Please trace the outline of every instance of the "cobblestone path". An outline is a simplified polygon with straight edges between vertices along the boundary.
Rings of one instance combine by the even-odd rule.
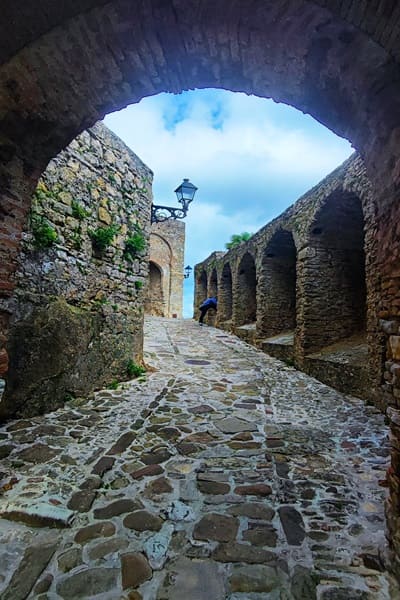
[[[0,513],[0,600],[77,598],[167,600],[379,600],[400,597],[398,590],[380,565],[378,549],[384,545],[383,481],[387,464],[387,433],[382,415],[357,399],[348,398],[225,333],[189,321],[152,319],[147,322],[146,361],[157,370],[116,390],[100,391],[90,401],[73,400],[62,409],[46,416],[12,422],[0,429],[1,484]]]

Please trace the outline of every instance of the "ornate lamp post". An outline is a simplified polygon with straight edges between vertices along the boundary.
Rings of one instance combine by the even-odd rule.
[[[178,208],[152,204],[151,213],[151,223],[163,222],[172,219],[183,219],[187,215],[190,203],[191,203],[198,188],[191,183],[190,183],[189,179],[184,179],[181,185],[176,188],[175,192],[177,196],[178,202],[183,206]]]
[[[192,271],[193,270],[191,266],[189,266],[189,265],[185,267],[184,272],[185,270],[184,277],[185,279],[189,278]]]

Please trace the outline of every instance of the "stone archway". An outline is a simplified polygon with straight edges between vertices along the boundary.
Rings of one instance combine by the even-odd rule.
[[[200,305],[208,296],[208,283],[207,274],[205,270],[203,270],[198,277],[197,280],[196,290],[194,304],[194,313],[195,317],[200,314],[198,309]]]
[[[221,275],[218,296],[218,320],[219,326],[229,329],[231,324],[233,303],[232,290],[232,274],[230,264],[226,263],[223,267]]]
[[[163,276],[162,271],[159,265],[152,261],[149,262],[149,276],[147,293],[147,297],[145,303],[145,312],[150,315],[165,317],[165,303],[163,291]]]
[[[109,112],[138,101],[145,96],[163,91],[177,92],[194,87],[219,87],[250,93],[288,103],[313,116],[332,130],[349,139],[362,153],[386,218],[381,221],[379,236],[385,239],[377,258],[387,282],[394,276],[399,253],[396,230],[397,216],[397,188],[400,159],[398,132],[400,128],[400,46],[395,4],[387,2],[384,10],[354,6],[351,11],[333,0],[324,1],[292,0],[288,2],[255,0],[250,11],[247,2],[193,3],[189,5],[179,0],[144,2],[134,6],[125,0],[87,0],[80,9],[70,0],[57,12],[49,0],[43,0],[40,20],[36,11],[28,6],[8,7],[1,36],[0,61],[1,118],[0,123],[0,191],[1,197],[0,292],[2,297],[11,296],[13,289],[13,274],[24,222],[36,182],[47,163],[81,131]],[[7,370],[7,311],[0,313],[0,372]],[[387,296],[388,313],[398,310],[396,292]]]
[[[382,295],[380,314],[397,329],[395,334],[390,330],[387,351],[391,359],[400,362],[399,311],[400,289],[398,275],[400,248],[398,240],[400,161],[400,41],[397,3],[387,0],[370,4],[315,0],[256,0],[252,2],[222,0],[216,3],[154,0],[132,4],[126,0],[85,0],[78,10],[73,0],[67,0],[60,9],[49,0],[42,0],[40,12],[35,5],[15,3],[4,10],[0,40],[0,300],[11,296],[14,288],[14,272],[23,228],[34,188],[47,163],[79,133],[109,112],[161,91],[177,92],[194,87],[219,87],[273,98],[310,114],[332,130],[350,140],[363,156],[378,204],[378,224],[375,236],[379,243],[374,268],[381,273]],[[8,370],[7,339],[9,315],[0,304],[0,375]],[[400,487],[397,474],[392,488]]]
[[[235,290],[234,299],[234,323],[236,327],[247,325],[255,325],[257,310],[257,299],[256,295],[257,287],[257,279],[255,262],[253,256],[247,251],[240,261],[238,266]]]
[[[330,196],[315,216],[309,232],[307,251],[302,254],[302,292],[304,299],[304,305],[302,309],[303,345],[304,351],[317,350],[355,334],[365,334],[366,324],[366,294],[363,210],[360,199],[353,193],[338,191]]]
[[[362,394],[366,398],[370,398],[374,374],[373,365],[369,364],[374,354],[368,344],[367,331],[367,285],[363,206],[361,200],[355,193],[338,189],[330,195],[316,213],[308,232],[307,245],[303,250],[299,262],[299,296],[300,300],[297,342],[301,343],[301,363],[305,371],[328,384],[333,385],[346,393]]]
[[[257,337],[268,337],[284,332],[293,334],[296,324],[296,249],[292,233],[284,230],[278,230],[272,237],[263,252],[258,291]]]

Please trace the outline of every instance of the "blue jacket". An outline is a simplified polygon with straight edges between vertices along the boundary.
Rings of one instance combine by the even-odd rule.
[[[217,298],[215,297],[209,297],[211,298],[207,298],[200,306],[200,309],[209,307],[212,308],[217,308]]]

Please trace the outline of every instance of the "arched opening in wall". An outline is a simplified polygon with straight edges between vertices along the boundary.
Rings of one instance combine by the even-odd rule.
[[[234,299],[234,320],[238,335],[247,339],[255,333],[256,325],[257,303],[256,293],[257,285],[257,279],[255,262],[253,256],[247,251],[239,262]]]
[[[339,382],[329,381],[344,391],[359,393],[364,389],[368,393],[368,348],[366,338],[366,281],[364,239],[364,220],[361,199],[355,194],[339,190],[332,194],[317,213],[309,230],[308,245],[302,252],[302,257],[299,263],[299,280],[301,291],[301,341],[304,353],[309,357],[306,364],[320,370],[319,378],[324,378],[324,372],[337,366]]]
[[[163,290],[163,276],[161,268],[154,262],[150,260],[149,267],[149,274],[147,294],[145,302],[145,311],[148,315],[165,317],[165,306]]]
[[[232,321],[232,310],[233,306],[232,299],[232,274],[230,264],[226,263],[222,269],[218,297],[218,314],[217,314],[219,326],[225,329],[229,329]]]
[[[208,295],[208,280],[206,271],[203,269],[198,277],[196,287],[196,291],[194,303],[194,313],[196,319],[199,314],[199,306],[207,299]]]
[[[280,358],[290,359],[293,355],[294,331],[296,324],[296,249],[292,233],[284,230],[279,230],[273,234],[263,253],[261,269],[257,290],[258,296],[257,337],[262,340],[261,344],[264,350]]]
[[[179,91],[191,87],[222,87],[286,101],[313,115],[332,129],[352,140],[355,146],[364,152],[372,173],[377,176],[376,188],[388,205],[397,201],[396,185],[398,155],[396,131],[398,127],[399,103],[398,50],[393,42],[398,36],[390,24],[391,6],[396,10],[396,3],[390,2],[376,24],[366,3],[354,3],[355,9],[348,11],[348,3],[307,2],[267,3],[263,0],[255,1],[250,12],[246,2],[202,3],[194,11],[192,3],[180,3],[178,11],[174,2],[138,3],[132,11],[132,3],[117,0],[107,3],[90,2],[81,14],[67,1],[62,13],[52,17],[52,11],[43,10],[44,19],[5,18],[3,43],[2,110],[1,134],[4,141],[1,170],[1,217],[10,243],[0,246],[1,292],[6,299],[12,294],[13,269],[21,227],[37,177],[49,160],[81,131],[108,112],[163,90]],[[379,233],[385,235],[386,247],[396,240],[396,219],[386,219]],[[8,340],[8,310],[2,312],[5,324],[0,333]],[[16,36],[10,23],[31,24]],[[388,293],[389,305],[394,307],[397,291]],[[384,39],[393,44],[385,51]],[[84,53],[89,61],[81,61]],[[75,44],[65,44],[72,38]]]
[[[62,13],[55,15],[52,10],[44,9],[45,19],[36,20],[30,9],[23,8],[24,18],[18,18],[16,12],[5,24],[2,38],[6,40],[0,53],[4,102],[0,132],[6,141],[7,155],[2,166],[2,218],[7,242],[0,245],[1,283],[0,293],[7,303],[13,291],[13,274],[22,226],[36,181],[46,164],[81,131],[106,114],[148,96],[167,90],[177,92],[190,88],[220,88],[236,90],[290,104],[314,116],[332,130],[349,139],[367,156],[372,172],[382,170],[378,186],[389,180],[397,162],[398,151],[395,136],[390,134],[398,125],[390,115],[399,115],[398,54],[392,47],[388,48],[377,32],[393,28],[398,21],[385,15],[384,23],[371,32],[369,9],[347,11],[335,3],[321,3],[299,0],[271,7],[262,0],[256,1],[249,12],[247,2],[205,4],[199,13],[188,4],[176,8],[173,2],[164,2],[149,10],[142,4],[133,12],[130,4],[121,0],[106,4],[94,0],[84,9],[72,8],[72,2],[65,2]],[[3,308],[0,316],[2,345],[8,338],[9,311]],[[6,370],[7,349],[2,347],[0,351],[0,374]],[[231,52],[226,52],[227,44],[221,41],[221,30],[225,30]],[[88,71],[82,53],[89,55],[92,68]],[[66,54],[66,42],[69,38],[76,41]],[[38,92],[33,102],[28,90],[35,88]],[[251,40],[242,53],[242,39]],[[163,56],[162,62],[154,61],[155,56]],[[294,25],[288,36],[288,23]],[[47,85],[56,78],[58,85]],[[24,21],[32,25],[28,28],[23,27]],[[386,39],[396,39],[393,32]],[[14,92],[8,89],[12,80]],[[194,29],[200,33],[193,38]],[[28,122],[36,126],[25,127]]]
[[[208,295],[210,297],[218,297],[218,278],[216,269],[213,269],[210,276],[208,290],[209,290]],[[209,310],[207,314],[205,319],[208,324],[214,326],[217,318],[217,314],[215,310]]]

